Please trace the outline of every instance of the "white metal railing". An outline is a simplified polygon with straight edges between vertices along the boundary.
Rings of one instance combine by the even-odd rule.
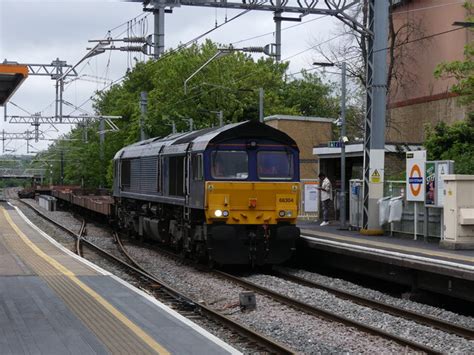
[[[429,237],[441,238],[442,208],[425,208],[424,202],[414,202],[405,200],[405,181],[389,181],[384,182],[384,196],[388,196],[392,197],[403,196],[403,212],[401,221],[384,225],[384,230],[392,234],[397,233],[411,235],[415,235],[415,203],[416,205],[416,226],[417,234],[421,236],[425,235]],[[362,180],[356,179],[350,180],[349,199],[349,224],[351,228],[358,229],[362,227]],[[427,220],[425,223],[425,213]]]

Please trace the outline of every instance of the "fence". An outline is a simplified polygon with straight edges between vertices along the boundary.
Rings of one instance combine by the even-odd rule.
[[[412,202],[404,199],[403,204],[402,221],[384,225],[384,230],[393,234],[402,234],[415,235],[415,208],[416,210],[416,236],[420,236],[440,238],[441,234],[442,215],[443,211],[441,208],[425,208],[424,202]],[[362,226],[362,184],[362,180],[354,179],[350,181],[349,214],[349,224],[352,229],[360,229]],[[386,181],[384,184],[384,196],[396,197],[399,196],[405,196],[405,181]],[[425,214],[427,218],[425,222]]]

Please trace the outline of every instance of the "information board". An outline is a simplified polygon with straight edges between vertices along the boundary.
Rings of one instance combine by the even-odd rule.
[[[318,188],[319,186],[319,182],[304,182],[304,212],[307,213],[318,212],[319,208],[319,192]]]
[[[425,174],[426,150],[421,150],[419,151],[411,151],[406,153],[406,181],[407,201],[425,201]]]
[[[428,161],[425,165],[425,207],[437,207],[441,208],[444,204],[444,184],[443,175],[452,174],[454,170],[454,161]]]

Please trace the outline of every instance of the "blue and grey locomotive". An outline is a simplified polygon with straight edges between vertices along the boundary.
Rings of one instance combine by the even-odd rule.
[[[244,264],[257,265],[282,263],[292,255],[299,232],[295,224],[298,213],[299,197],[299,151],[294,140],[284,133],[265,124],[253,121],[247,121],[221,127],[211,128],[142,141],[121,149],[114,158],[114,179],[113,194],[116,199],[116,213],[120,227],[128,230],[135,235],[155,240],[172,246],[191,256],[220,264]]]

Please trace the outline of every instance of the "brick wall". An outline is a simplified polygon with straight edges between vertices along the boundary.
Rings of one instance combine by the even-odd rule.
[[[388,113],[386,137],[386,142],[398,142],[423,143],[425,136],[425,125],[430,124],[433,126],[442,121],[449,124],[466,118],[466,108],[459,105],[456,98],[447,94],[445,98],[430,101],[428,98],[423,102],[404,105],[400,105],[390,108]]]
[[[278,129],[288,134],[291,138],[295,140],[300,150],[300,158],[301,162],[300,167],[300,173],[301,179],[314,179],[317,175],[319,171],[319,166],[317,162],[317,156],[313,155],[313,147],[321,144],[325,144],[332,139],[332,124],[328,122],[322,122],[290,120],[279,119],[277,120],[270,120],[266,122],[268,125]]]

